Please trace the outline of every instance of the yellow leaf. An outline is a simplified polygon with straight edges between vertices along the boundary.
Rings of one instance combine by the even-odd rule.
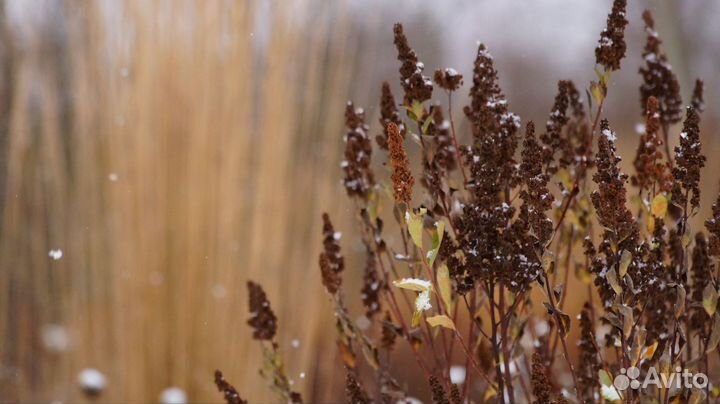
[[[601,394],[604,399],[612,402],[616,402],[621,401],[622,397],[617,389],[613,386],[613,377],[606,370],[602,369],[598,371],[599,380],[601,384]]]
[[[715,350],[720,342],[720,314],[715,313],[711,333],[706,346],[706,353],[709,353]]]
[[[659,219],[663,219],[667,213],[668,205],[668,201],[667,197],[663,194],[658,194],[653,198],[651,206],[651,211],[653,216]]]
[[[438,269],[436,274],[437,282],[439,293],[444,303],[447,312],[452,312],[453,308],[452,293],[451,284],[448,267],[443,263]]]
[[[444,315],[434,315],[436,316],[429,317],[425,320],[433,327],[441,326],[450,329],[455,330],[455,326],[452,320],[448,316]]]
[[[567,169],[563,168],[562,168],[557,171],[556,175],[557,175],[560,182],[566,190],[571,191],[574,185],[571,179],[571,176]]]
[[[658,346],[658,342],[656,340],[652,345],[648,346],[644,349],[643,356],[644,359],[651,359],[654,355]]]
[[[428,266],[432,267],[437,256],[441,245],[444,234],[444,222],[440,221],[435,224],[437,230],[433,233],[432,242],[432,248],[427,254]]]
[[[655,227],[655,217],[653,216],[648,216],[647,219],[647,230],[650,234],[654,233]]]
[[[609,386],[613,384],[613,378],[606,370],[602,369],[601,368],[598,372],[599,380],[602,385],[604,385]]]
[[[590,90],[593,98],[597,104],[601,104],[603,101],[605,97],[605,91],[601,85],[597,83],[593,82],[591,82],[591,90]]]
[[[714,315],[716,311],[718,299],[718,294],[715,288],[711,282],[703,289],[703,297],[702,304],[704,309],[711,318]]]
[[[629,251],[625,250],[623,250],[621,256],[621,258],[619,266],[619,275],[620,279],[623,279],[627,272],[627,270],[632,260],[632,255]]]
[[[413,314],[411,322],[411,327],[413,327],[414,328],[419,326],[420,325],[420,321],[422,317],[422,312],[418,311],[415,311]]]
[[[617,276],[616,272],[614,268],[613,268],[606,272],[606,278],[608,282],[617,295],[620,295],[622,292],[622,287],[619,282]]]
[[[422,241],[422,237],[423,223],[426,212],[427,212],[425,208],[420,208],[418,215],[410,211],[411,210],[406,211],[405,217],[409,232],[414,244],[419,248],[423,247]]]
[[[352,351],[348,345],[343,342],[339,342],[339,348],[344,365],[351,369],[354,369],[356,365],[356,359],[355,355]]]
[[[491,386],[487,388],[485,392],[483,402],[489,402],[491,398],[495,397],[497,393],[497,391]]]

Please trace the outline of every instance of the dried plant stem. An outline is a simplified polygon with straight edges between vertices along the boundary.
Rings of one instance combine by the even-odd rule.
[[[468,183],[467,176],[466,177],[462,156],[457,139],[453,116],[452,111],[452,92],[448,90],[448,118],[450,122],[451,129],[451,133],[453,144],[455,151],[458,167],[462,175],[463,179],[463,188],[466,188]]]
[[[669,124],[667,123],[663,123],[662,125],[663,139],[665,150],[667,160],[669,168],[672,170],[673,166],[674,166],[673,161],[669,140]]]
[[[549,281],[546,272],[543,271],[543,277],[549,302],[553,310],[554,317],[557,324],[556,331],[563,349],[563,354],[573,379],[574,388],[577,397],[580,397],[580,390],[579,392],[577,377],[572,363],[570,357],[566,342],[561,330],[562,324],[558,314],[558,310],[555,303],[553,293],[550,287]]]
[[[500,367],[500,350],[497,343],[498,339],[497,323],[495,316],[495,288],[492,282],[487,286],[490,305],[491,331],[491,341],[495,358],[495,367],[498,386],[498,394],[501,403],[505,403],[505,390],[503,373]]]
[[[474,356],[468,348],[457,327],[454,327],[454,333],[468,359],[470,358],[472,366],[477,373],[479,374],[492,386],[492,382],[485,373],[481,369]],[[421,261],[422,265],[426,271],[428,277],[432,283],[435,291],[439,291],[437,280],[432,270],[427,263],[424,258]],[[441,314],[448,315],[447,307],[443,301],[439,299],[440,304],[439,306]],[[422,257],[426,257],[427,255],[423,248],[418,248],[419,251]]]
[[[500,296],[499,307],[500,309],[499,314],[501,318],[500,329],[501,345],[503,356],[503,365],[505,373],[506,384],[508,392],[508,397],[511,404],[515,404],[514,391],[510,369],[511,355],[507,348],[507,340],[508,336],[507,329],[507,325],[511,314],[509,311],[507,321],[505,318],[505,294],[504,287],[500,284]]]
[[[474,288],[471,295],[471,303],[468,303],[466,296],[464,294],[462,297],[466,305],[470,318],[468,334],[468,340],[471,346],[475,347],[474,338],[475,313],[476,299],[476,292]],[[472,373],[467,372],[467,379],[463,389],[463,399],[468,396],[468,389],[472,382]],[[471,357],[466,355],[465,362],[465,369],[468,369],[470,365],[469,362]],[[458,310],[456,304],[456,313]]]
[[[551,238],[548,242],[547,245],[551,244],[558,230],[562,226],[568,210],[576,197],[579,193],[579,186],[582,179],[584,179],[587,168],[588,161],[592,152],[592,147],[594,135],[595,132],[599,123],[599,119],[602,113],[605,97],[600,102],[597,109],[586,145],[585,155],[582,158],[573,188],[563,208],[559,219],[556,225]]]

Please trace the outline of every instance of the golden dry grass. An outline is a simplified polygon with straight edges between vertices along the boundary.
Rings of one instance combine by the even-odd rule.
[[[256,370],[260,351],[248,340],[244,281],[250,276],[264,283],[277,307],[289,369],[307,397],[322,397],[333,377],[333,351],[322,327],[329,319],[315,268],[314,246],[319,243],[319,206],[335,207],[337,173],[327,169],[339,160],[341,119],[351,71],[342,21],[325,14],[316,19],[310,30],[299,25],[298,10],[312,10],[312,3],[296,9],[273,4],[266,13],[272,32],[264,46],[257,45],[255,16],[262,4],[251,2],[130,2],[124,3],[42,2],[43,24],[18,37],[4,29],[4,55],[3,121],[5,197],[3,206],[0,266],[1,399],[22,401],[81,400],[75,377],[83,367],[98,367],[110,380],[105,397],[117,401],[154,401],[164,387],[175,385],[184,388],[193,401],[218,401],[211,374],[219,366],[237,386],[262,386]],[[69,333],[71,345],[65,353],[48,352],[41,341],[45,324],[62,324]],[[268,401],[273,398],[265,388],[251,388],[253,400]],[[65,255],[58,262],[48,258],[48,250],[60,247]],[[303,349],[291,349],[290,339],[300,339]],[[306,380],[326,380],[318,385],[305,385]],[[309,375],[304,381],[295,376],[302,370]]]

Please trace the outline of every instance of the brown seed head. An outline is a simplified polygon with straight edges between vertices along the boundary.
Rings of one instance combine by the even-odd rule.
[[[396,23],[394,26],[394,40],[398,53],[398,59],[401,63],[400,72],[401,84],[405,92],[404,104],[409,106],[414,101],[423,102],[431,98],[433,89],[432,82],[429,78],[422,75],[425,66],[419,61],[415,52],[410,46],[404,33],[402,24]]]
[[[321,272],[322,282],[328,292],[334,295],[339,291],[342,281],[340,274],[344,268],[344,259],[341,254],[339,242],[340,237],[340,233],[336,232],[327,213],[323,213],[322,217],[323,221],[323,251],[319,257],[319,264]]]
[[[699,185],[701,168],[705,165],[706,158],[701,152],[699,121],[699,115],[693,107],[689,106],[687,109],[687,115],[683,125],[683,129],[680,135],[680,144],[675,147],[675,156],[676,166],[673,168],[672,173],[675,183],[672,194],[672,200],[682,206],[684,203],[689,202],[691,208],[695,209],[699,206],[700,196],[700,190]]]
[[[640,88],[640,99],[644,114],[647,114],[648,98],[652,96],[658,99],[660,120],[663,125],[667,125],[679,122],[682,117],[682,100],[680,94],[680,86],[676,76],[664,53],[660,49],[661,41],[657,33],[654,29],[654,23],[650,11],[646,10],[642,15],[646,25],[647,41],[643,53],[645,64],[639,71],[643,79],[643,83]]]
[[[404,148],[402,135],[398,126],[394,123],[389,123],[387,127],[389,151],[390,162],[393,172],[391,176],[393,187],[394,198],[397,203],[404,203],[408,206],[410,202],[412,194],[412,187],[415,181],[409,168],[409,162]]]
[[[221,371],[216,369],[214,376],[214,380],[219,392],[223,393],[224,398],[227,404],[247,404],[247,401],[243,400],[240,396],[236,389],[229,383],[225,379]]]
[[[663,143],[659,136],[660,126],[660,121],[659,102],[654,96],[650,96],[647,101],[645,132],[640,137],[640,143],[637,149],[634,165],[636,174],[631,178],[633,185],[637,186],[643,190],[660,192],[669,192],[672,184],[672,177],[669,171],[668,165],[663,160],[663,154],[660,147]]]
[[[441,70],[439,69],[435,71],[434,76],[434,80],[437,85],[442,88],[448,91],[454,91],[458,89],[463,83],[462,79],[462,75],[458,73],[455,69],[451,68],[446,68]]]
[[[402,135],[405,136],[405,127],[399,115],[396,103],[389,84],[386,80],[385,82],[383,82],[381,91],[380,110],[381,116],[379,121],[383,130],[383,134],[376,136],[376,142],[382,150],[388,150],[387,141],[387,125],[391,122],[395,123],[400,129]]]
[[[608,16],[606,29],[601,32],[599,43],[595,50],[596,59],[596,63],[604,66],[606,70],[620,70],[620,63],[626,52],[626,44],[624,38],[624,31],[628,22],[626,18],[626,0],[614,0],[611,12]]]
[[[277,328],[277,319],[272,309],[264,291],[260,285],[248,280],[247,285],[249,296],[249,307],[250,317],[247,323],[254,329],[253,334],[253,338],[259,340],[272,340],[276,334]]]

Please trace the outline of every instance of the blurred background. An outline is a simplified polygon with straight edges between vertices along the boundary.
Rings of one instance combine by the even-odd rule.
[[[461,121],[478,40],[484,42],[493,54],[510,107],[526,121],[546,122],[559,79],[572,79],[583,89],[594,76],[594,48],[610,7],[610,1],[528,0],[457,0],[440,2],[360,0],[226,1],[220,0],[98,1],[3,0],[0,6],[0,401],[44,402],[83,401],[77,380],[80,370],[95,367],[108,379],[101,401],[154,402],[168,386],[181,387],[192,402],[220,402],[211,374],[218,367],[251,403],[276,401],[258,375],[262,352],[248,331],[245,282],[249,277],[263,284],[279,318],[279,341],[289,376],[308,402],[342,402],[344,374],[335,352],[332,310],[319,282],[320,213],[328,210],[344,236],[342,244],[350,264],[364,253],[352,228],[354,218],[340,182],[344,105],[348,99],[365,108],[372,135],[378,132],[378,103],[381,80],[388,80],[399,97],[398,64],[392,40],[392,23],[401,21],[429,76],[435,68],[454,67],[467,78],[461,97],[455,97],[455,120]],[[688,99],[696,76],[706,80],[706,110],[702,119],[703,149],[709,160],[704,172],[702,218],[707,217],[718,190],[718,101],[720,97],[720,1],[694,1],[651,0],[630,2],[627,55],[622,71],[613,75],[606,112],[620,140],[620,152],[629,171],[638,141],[634,126],[641,121],[638,68],[645,39],[641,18],[642,8],[651,7],[666,51]],[[349,290],[359,290],[362,267],[349,265],[344,276]],[[361,314],[359,293],[348,297],[352,313]],[[374,156],[383,179],[382,156]]]

